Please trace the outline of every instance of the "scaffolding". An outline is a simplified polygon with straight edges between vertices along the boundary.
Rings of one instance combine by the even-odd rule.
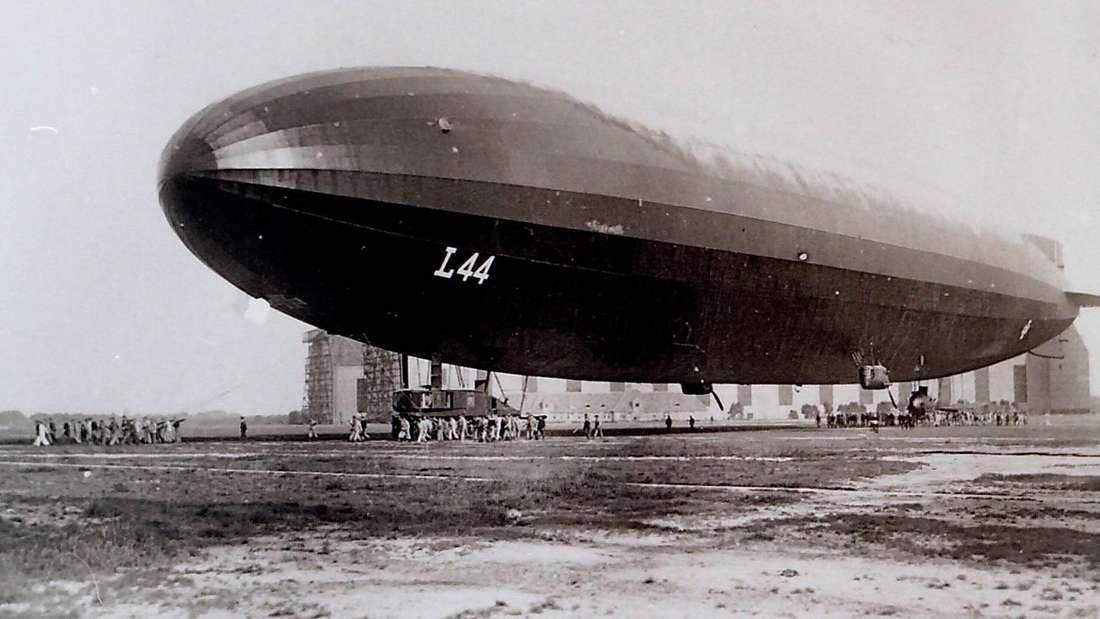
[[[392,399],[394,391],[403,387],[403,382],[407,383],[407,377],[404,377],[402,365],[405,359],[399,354],[364,344],[362,354],[363,376],[357,382],[357,408],[360,413],[365,413],[370,421],[388,421],[392,412]]]
[[[366,351],[369,347],[358,341],[346,337],[330,334],[323,330],[315,329],[304,333],[302,340],[308,347],[305,368],[305,378],[302,409],[303,415],[320,423],[345,423],[357,411],[357,376],[361,375]]]
[[[304,333],[302,341],[308,345],[305,369],[305,378],[302,407],[302,413],[305,418],[315,420],[319,423],[333,423],[334,417],[332,404],[333,398],[333,378],[334,370],[329,336],[324,330],[315,329]]]

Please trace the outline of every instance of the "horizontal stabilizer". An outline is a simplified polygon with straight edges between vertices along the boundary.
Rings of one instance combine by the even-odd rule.
[[[1066,292],[1068,298],[1079,307],[1100,307],[1100,295],[1074,292]]]

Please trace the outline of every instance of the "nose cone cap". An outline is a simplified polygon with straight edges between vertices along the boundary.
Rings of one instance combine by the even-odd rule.
[[[205,140],[194,133],[194,122],[187,124],[175,134],[163,151],[158,168],[158,188],[163,188],[165,184],[175,178],[194,172],[217,169],[217,163],[212,148]]]
[[[199,206],[192,203],[197,199],[193,192],[187,190],[189,175],[217,169],[217,161],[212,147],[197,131],[206,115],[205,110],[193,117],[174,134],[162,153],[158,168],[157,187],[160,204],[163,212],[175,231],[185,243],[192,246],[185,227],[196,215],[192,212]]]
[[[157,189],[161,209],[173,230],[189,249],[204,261],[211,250],[205,212],[207,205],[192,176],[217,169],[216,157],[210,144],[197,133],[196,128],[204,114],[200,113],[181,127],[171,139],[162,153],[158,168]]]

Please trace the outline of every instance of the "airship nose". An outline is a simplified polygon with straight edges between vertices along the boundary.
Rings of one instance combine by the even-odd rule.
[[[176,178],[201,171],[213,170],[217,168],[217,164],[213,149],[210,144],[196,133],[193,122],[189,122],[174,135],[163,151],[158,168],[158,188],[163,188],[166,183]]]
[[[251,239],[257,238],[253,222],[241,214],[248,209],[232,208],[236,203],[219,189],[219,180],[214,176],[220,167],[211,145],[201,131],[204,119],[209,120],[208,114],[200,113],[176,132],[164,149],[158,168],[158,195],[161,207],[173,231],[194,255],[224,277],[253,296],[263,296],[262,278],[256,275],[257,262],[265,257]]]
[[[218,167],[212,146],[196,132],[199,118],[195,117],[177,131],[163,150],[158,168],[157,186],[161,208],[175,231],[186,244],[191,245],[186,235],[186,227],[194,215],[194,198],[187,189],[189,179],[205,171],[215,171]]]
[[[201,112],[177,130],[163,150],[158,168],[157,187],[160,206],[172,230],[190,251],[202,261],[237,284],[248,281],[247,269],[239,268],[239,261],[232,257],[232,243],[225,228],[225,206],[211,190],[211,174],[219,168],[212,146],[200,132],[206,114]]]

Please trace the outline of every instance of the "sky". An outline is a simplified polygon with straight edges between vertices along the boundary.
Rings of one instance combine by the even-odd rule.
[[[309,326],[276,312],[249,312],[249,299],[196,260],[171,232],[156,202],[155,171],[160,151],[176,128],[207,103],[262,82],[312,70],[365,65],[434,65],[490,73],[558,88],[611,112],[672,133],[835,173],[980,220],[1052,236],[1064,242],[1070,289],[1100,292],[1100,3],[1047,1],[735,2],[293,2],[240,0],[233,2],[26,2],[7,7],[0,28],[0,171],[0,410],[164,413],[222,408],[247,413],[285,413],[301,405],[305,351],[300,336]],[[1077,324],[1092,352],[1092,382],[1100,386],[1100,313],[1086,309]]]

